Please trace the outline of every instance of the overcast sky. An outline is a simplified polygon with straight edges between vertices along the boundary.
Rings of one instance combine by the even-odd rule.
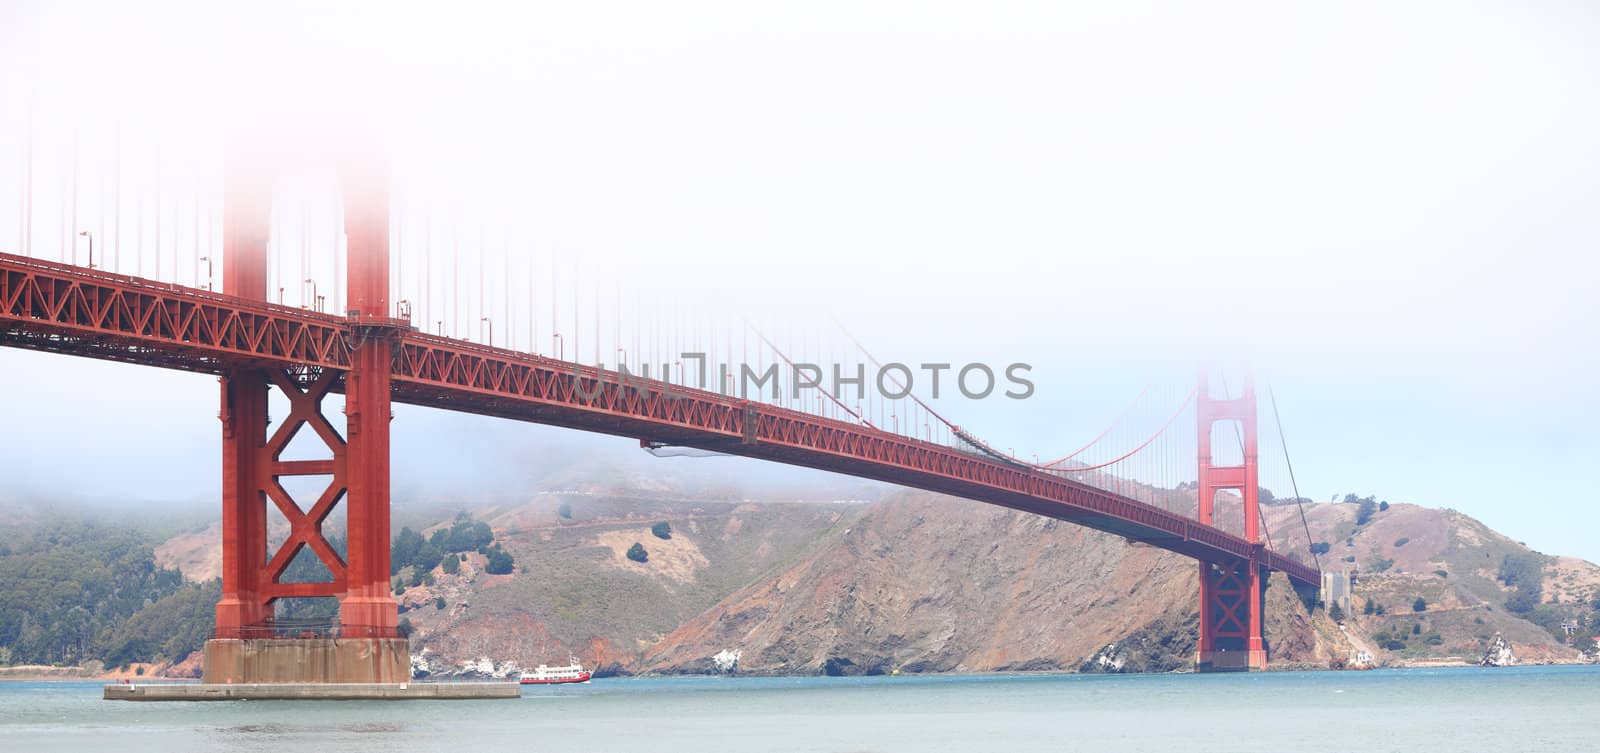
[[[339,144],[380,144],[393,156],[401,236],[397,297],[445,305],[425,293],[416,250],[482,232],[490,271],[534,274],[536,307],[488,293],[485,314],[501,322],[545,311],[541,296],[556,258],[558,316],[566,316],[572,289],[602,288],[601,296],[643,301],[624,321],[647,315],[661,299],[721,315],[756,313],[820,331],[836,316],[886,360],[1031,362],[1038,393],[1031,399],[941,405],[995,444],[1049,457],[1095,435],[1146,382],[1183,383],[1199,357],[1247,360],[1277,394],[1303,494],[1321,499],[1347,492],[1460,509],[1545,552],[1600,558],[1600,508],[1592,484],[1596,441],[1596,241],[1600,241],[1600,19],[1590,5],[1503,3],[523,3],[508,7],[272,4],[269,11],[204,6],[9,2],[0,10],[0,64],[5,66],[0,247],[20,245],[23,134],[33,133],[36,255],[61,258],[62,165],[76,139],[82,176],[79,225],[98,231],[105,264],[108,218],[105,178],[119,142],[130,193],[159,184],[172,214],[165,276],[205,282],[189,247],[192,199],[214,178],[216,147],[245,124],[283,144],[280,234],[313,236],[307,273],[336,290],[319,201],[318,156]],[[0,350],[0,496],[41,492],[190,500],[216,494],[218,447],[214,379]],[[521,483],[518,455],[574,435],[430,411],[401,412],[396,486],[437,490],[487,482]],[[117,269],[150,273],[156,255],[129,251],[126,212]],[[472,295],[456,316],[465,336],[482,335]],[[1287,493],[1276,451],[1266,453],[1265,484]],[[288,252],[276,279],[299,282],[298,253]]]

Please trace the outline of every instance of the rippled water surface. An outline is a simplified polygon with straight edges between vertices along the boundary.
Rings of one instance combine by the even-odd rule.
[[[98,683],[0,683],[0,751],[94,751],[182,753],[189,751],[473,751],[592,751],[640,753],[788,751],[885,752],[1176,751],[1189,752],[1390,751],[1405,753],[1481,751],[1600,751],[1600,667],[1525,667],[1521,668],[1150,676],[993,676],[749,679],[696,678],[599,680],[587,685],[526,689],[521,700],[475,701],[130,703],[102,701]]]

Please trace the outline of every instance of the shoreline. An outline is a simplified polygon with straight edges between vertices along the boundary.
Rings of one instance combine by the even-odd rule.
[[[81,667],[53,667],[33,665],[0,667],[0,683],[83,682],[147,684],[186,683],[198,682],[200,678],[162,676],[146,670],[146,674],[137,674],[135,667],[111,672],[93,672]],[[1163,672],[1126,673],[1097,673],[1050,671],[993,671],[914,673],[871,675],[847,675],[851,677],[914,677],[918,676],[941,677],[1030,676],[1093,676],[1105,674],[1196,674],[1192,669]],[[706,673],[641,673],[614,675],[605,679],[697,677],[774,678],[832,677],[826,674]],[[1455,658],[1413,660],[1375,667],[1371,669],[1426,669],[1476,667],[1478,663]],[[1356,672],[1369,670],[1337,669],[1311,664],[1290,663],[1271,667],[1264,672]],[[1575,666],[1592,665],[1596,662],[1570,661],[1520,662],[1513,667],[1542,666]],[[451,676],[430,681],[436,682],[489,681],[482,678],[466,678]],[[430,682],[429,679],[414,679],[413,682]]]

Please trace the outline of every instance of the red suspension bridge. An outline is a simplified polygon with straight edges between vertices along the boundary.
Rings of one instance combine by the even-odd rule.
[[[794,364],[818,351],[780,347],[753,326],[733,333],[711,331],[698,343],[749,359],[753,340],[758,372],[782,363],[771,392],[723,389],[732,372],[712,354],[716,379],[688,380],[682,359],[651,378],[642,353],[661,353],[659,323],[624,337],[619,314],[612,344],[619,360],[636,368],[604,368],[595,321],[593,363],[579,363],[579,343],[564,341],[552,311],[549,354],[536,353],[535,291],[513,297],[509,264],[492,278],[506,287],[501,314],[478,317],[480,343],[442,333],[460,331],[461,313],[432,315],[459,305],[460,281],[436,285],[431,277],[457,245],[436,255],[431,229],[422,235],[423,262],[393,248],[417,240],[393,222],[388,174],[350,169],[341,175],[343,265],[333,264],[333,288],[318,291],[303,259],[293,279],[305,279],[298,306],[285,302],[285,232],[274,212],[272,180],[236,172],[217,201],[196,199],[191,215],[193,284],[178,284],[180,241],[169,235],[172,263],[141,277],[147,253],[120,259],[122,230],[95,260],[92,232],[77,230],[78,166],[71,170],[72,220],[64,220],[58,261],[34,253],[33,165],[24,164],[18,254],[0,254],[0,345],[216,375],[221,381],[224,567],[215,638],[207,647],[205,677],[213,682],[281,679],[283,662],[272,659],[274,602],[285,598],[338,597],[341,637],[312,680],[401,681],[409,672],[390,585],[389,503],[391,403],[398,402],[635,438],[647,447],[685,447],[820,469],[958,496],[1075,523],[1191,557],[1199,563],[1200,641],[1197,662],[1202,669],[1256,669],[1267,661],[1261,620],[1266,573],[1281,570],[1298,586],[1318,586],[1318,570],[1265,541],[1258,499],[1257,409],[1253,384],[1213,385],[1206,375],[1177,405],[1155,406],[1164,420],[1142,432],[1123,421],[1077,451],[1055,460],[1027,462],[989,445],[915,396],[851,399],[834,383],[802,393]],[[327,583],[285,582],[285,570],[303,550],[310,550],[333,576]],[[285,460],[287,445],[306,430],[323,442],[324,459]],[[324,538],[323,525],[342,502],[346,519],[348,550],[342,555]],[[332,479],[316,499],[296,499],[283,483],[298,476]],[[268,546],[268,505],[287,520],[290,533],[280,546]],[[290,411],[271,429],[267,396],[274,387],[288,397]],[[334,392],[346,396],[342,428],[323,412],[323,399]],[[509,327],[526,311],[522,349],[513,329],[494,347],[494,319]],[[115,198],[98,209],[101,226],[122,208],[120,166]],[[1240,531],[1219,523],[1219,498],[1240,515]],[[419,280],[410,299],[391,300],[396,281]],[[1212,451],[1220,436],[1238,444],[1226,462]],[[882,366],[855,343],[854,359]],[[157,220],[154,260],[165,253]],[[479,258],[479,295],[490,277]],[[78,258],[79,238],[88,240],[88,258]],[[394,268],[411,259],[412,278]],[[566,335],[576,341],[577,309]],[[693,341],[668,341],[673,351]]]

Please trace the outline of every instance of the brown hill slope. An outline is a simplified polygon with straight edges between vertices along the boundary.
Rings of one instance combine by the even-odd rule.
[[[644,669],[665,672],[707,671],[718,652],[738,651],[741,671],[779,673],[1075,669],[1160,670],[1185,668],[1193,660],[1196,614],[1195,566],[1183,558],[1092,531],[975,503],[916,492],[872,506],[859,522],[773,578],[741,590],[654,645],[644,657]],[[1323,560],[1325,568],[1369,564],[1356,589],[1356,613],[1337,626],[1321,608],[1309,613],[1279,576],[1268,594],[1267,637],[1274,666],[1324,666],[1371,647],[1382,664],[1474,662],[1496,632],[1510,640],[1523,661],[1576,661],[1580,656],[1553,636],[1546,614],[1512,614],[1503,607],[1508,590],[1493,580],[1502,558],[1530,551],[1458,512],[1397,505],[1356,526],[1356,504],[1310,505],[1307,522],[1316,541],[1338,542]],[[1600,568],[1564,557],[1547,566],[1547,580],[1560,580],[1557,595],[1581,591]],[[1289,527],[1302,528],[1296,509],[1270,509],[1269,525],[1281,547],[1296,546]],[[1567,606],[1588,613],[1595,593],[1588,591]],[[1367,601],[1384,605],[1383,615],[1359,613]],[[1418,596],[1427,602],[1423,612],[1413,610]]]
[[[490,576],[476,553],[453,576],[435,568],[433,583],[406,589],[399,597],[417,631],[413,646],[433,671],[457,671],[463,662],[529,665],[577,654],[586,662],[621,672],[709,672],[719,651],[738,651],[740,671],[770,673],[1039,670],[1162,670],[1187,668],[1192,661],[1196,629],[1195,565],[1186,559],[1082,528],[963,500],[909,491],[875,504],[706,502],[688,495],[614,489],[541,494],[526,502],[474,510],[518,561],[514,575]],[[1325,666],[1363,648],[1389,664],[1474,661],[1496,632],[1506,636],[1522,661],[1574,661],[1579,654],[1554,637],[1562,620],[1576,618],[1592,632],[1600,593],[1600,567],[1573,558],[1545,558],[1542,602],[1529,612],[1507,612],[1509,589],[1495,578],[1505,556],[1538,556],[1461,513],[1396,504],[1359,526],[1354,504],[1315,504],[1305,508],[1312,541],[1329,543],[1323,567],[1359,569],[1353,613],[1336,626],[1321,609],[1310,612],[1279,577],[1268,594],[1267,631],[1274,666]],[[1305,549],[1306,536],[1294,507],[1270,507],[1266,511],[1273,540],[1285,551]],[[165,553],[193,569],[213,559],[193,535],[176,539]],[[658,520],[671,523],[672,538],[657,539],[649,529]],[[634,541],[650,552],[644,564],[625,557]]]
[[[1540,662],[1576,661],[1579,653],[1556,638],[1562,620],[1575,619],[1591,631],[1600,615],[1593,607],[1600,594],[1600,567],[1571,557],[1545,557],[1457,511],[1398,504],[1374,513],[1368,522],[1359,525],[1357,504],[1316,504],[1305,507],[1313,541],[1328,543],[1330,551],[1320,557],[1324,570],[1349,570],[1357,573],[1353,613],[1345,621],[1345,628],[1373,646],[1378,661],[1397,665],[1476,660],[1497,632],[1511,642],[1520,660]],[[1544,563],[1542,604],[1527,612],[1513,613],[1505,607],[1512,590],[1496,579],[1506,557],[1532,557]],[[1268,523],[1279,546],[1304,549],[1305,535],[1297,512],[1291,506],[1268,509]],[[1421,612],[1414,609],[1419,596],[1426,606]]]
[[[643,650],[739,588],[776,570],[835,528],[846,527],[863,508],[861,504],[687,502],[640,497],[547,495],[489,518],[498,542],[516,558],[516,573],[497,577],[483,572],[483,558],[473,553],[457,575],[434,570],[434,584],[408,588],[400,597],[407,618],[418,630],[413,651],[427,650],[430,670],[452,670],[465,661],[513,662],[524,667],[566,659],[569,651],[606,670],[633,671]],[[634,542],[643,545],[649,559],[641,563],[625,556]],[[653,535],[651,525],[665,521],[671,526],[670,539]],[[562,504],[570,505],[571,519],[557,514]]]
[[[876,505],[851,529],[833,533],[830,540],[774,578],[747,587],[673,633],[647,652],[644,667],[657,672],[707,671],[711,656],[725,649],[740,651],[740,670],[764,673],[1074,670],[1112,643],[1124,645],[1104,654],[1127,669],[1165,670],[1189,666],[1194,651],[1196,566],[1188,559],[1081,527],[967,501],[921,493],[909,493]],[[1278,631],[1284,660],[1316,661],[1320,657],[1302,606],[1290,595],[1273,603],[1301,613],[1299,623],[1286,614]]]

